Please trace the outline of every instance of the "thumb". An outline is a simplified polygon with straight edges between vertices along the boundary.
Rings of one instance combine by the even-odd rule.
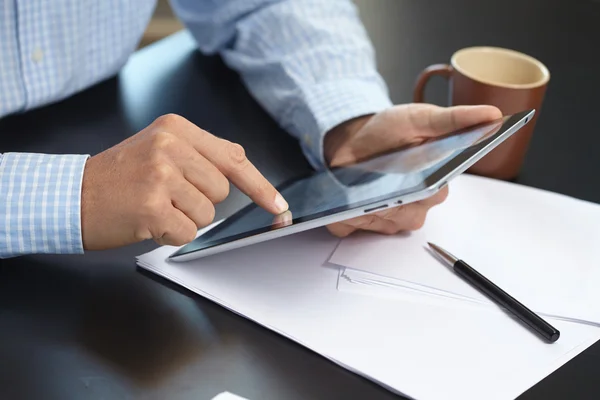
[[[425,136],[437,136],[447,134],[464,128],[482,123],[493,121],[502,117],[501,111],[497,107],[486,105],[479,105],[477,106],[464,106],[442,107],[434,106],[428,108],[428,115],[417,116],[415,114],[412,119],[417,125],[424,124],[423,129]]]

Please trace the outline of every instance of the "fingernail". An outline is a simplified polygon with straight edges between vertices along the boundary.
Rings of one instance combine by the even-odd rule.
[[[290,211],[286,211],[281,215],[282,223],[287,224],[292,222],[292,214]]]
[[[274,203],[276,208],[279,213],[282,213],[288,210],[289,206],[285,199],[278,193],[275,198],[275,199]]]

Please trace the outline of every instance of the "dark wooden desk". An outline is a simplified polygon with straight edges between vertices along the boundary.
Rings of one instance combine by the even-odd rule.
[[[338,367],[323,358],[204,299],[148,278],[136,269],[133,257],[154,247],[150,242],[117,250],[76,256],[33,256],[1,261],[0,268],[0,399],[208,399],[225,389],[251,399],[393,399],[397,396]],[[547,98],[520,182],[600,203],[600,187],[598,183],[600,138],[596,114],[600,106],[597,94],[600,83],[596,61],[600,29],[592,27],[600,20],[600,4],[596,1],[510,0],[494,3],[471,0],[361,0],[357,2],[378,51],[379,64],[396,102],[410,102],[413,80],[419,70],[431,63],[447,61],[454,49],[478,43],[505,46],[531,53],[549,66],[552,76]],[[141,129],[159,115],[170,112],[179,113],[212,132],[242,143],[255,163],[275,184],[309,169],[296,143],[276,126],[246,92],[234,73],[226,69],[218,59],[202,57],[186,34],[178,34],[136,54],[119,76],[61,103],[0,121],[0,151],[70,152],[95,154]],[[523,399],[577,399],[598,398],[600,391],[600,344],[595,345],[524,394]],[[226,215],[246,201],[236,192],[218,208],[219,217]],[[434,103],[443,103],[446,96],[443,82],[437,80],[427,93]]]

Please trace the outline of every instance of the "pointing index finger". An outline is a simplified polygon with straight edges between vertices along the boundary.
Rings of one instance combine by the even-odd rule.
[[[221,171],[230,181],[257,204],[272,214],[280,214],[288,210],[289,205],[274,187],[256,168],[247,158],[242,146],[217,137],[202,129],[184,118],[179,117],[171,120],[177,132],[185,137],[189,144]]]
[[[257,204],[266,210],[274,214],[280,214],[288,210],[288,204],[278,191],[274,187],[257,169],[248,159],[242,146],[238,144],[233,143],[215,137],[215,139],[221,142],[218,151],[208,156],[215,165],[230,181]]]

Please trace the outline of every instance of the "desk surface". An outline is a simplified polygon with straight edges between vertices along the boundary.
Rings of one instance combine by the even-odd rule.
[[[1,261],[0,272],[0,399],[126,399],[132,398],[207,399],[225,390],[253,399],[393,399],[397,396],[335,365],[317,355],[206,300],[150,279],[135,268],[134,257],[155,247],[151,242],[116,250],[79,256],[34,256]],[[540,58],[549,68],[553,77],[520,182],[600,203],[600,189],[596,176],[600,169],[600,142],[596,112],[600,105],[597,95],[600,78],[594,61],[600,30],[593,25],[600,20],[599,1],[509,0],[493,4],[476,0],[361,0],[357,2],[378,51],[378,62],[395,102],[410,102],[414,76],[426,65],[447,61],[454,49],[475,44],[499,45],[521,50]],[[136,54],[119,76],[59,104],[0,121],[0,150],[95,154],[133,134],[161,114],[172,112],[181,114],[202,127],[245,145],[249,156],[275,184],[309,169],[295,141],[282,132],[250,97],[234,73],[225,68],[218,58],[201,57],[188,36],[180,33]],[[600,394],[600,344],[596,344],[523,395],[523,399],[591,398]],[[236,190],[216,211],[223,217],[246,201]],[[441,105],[447,96],[443,81],[435,81],[426,96]]]

